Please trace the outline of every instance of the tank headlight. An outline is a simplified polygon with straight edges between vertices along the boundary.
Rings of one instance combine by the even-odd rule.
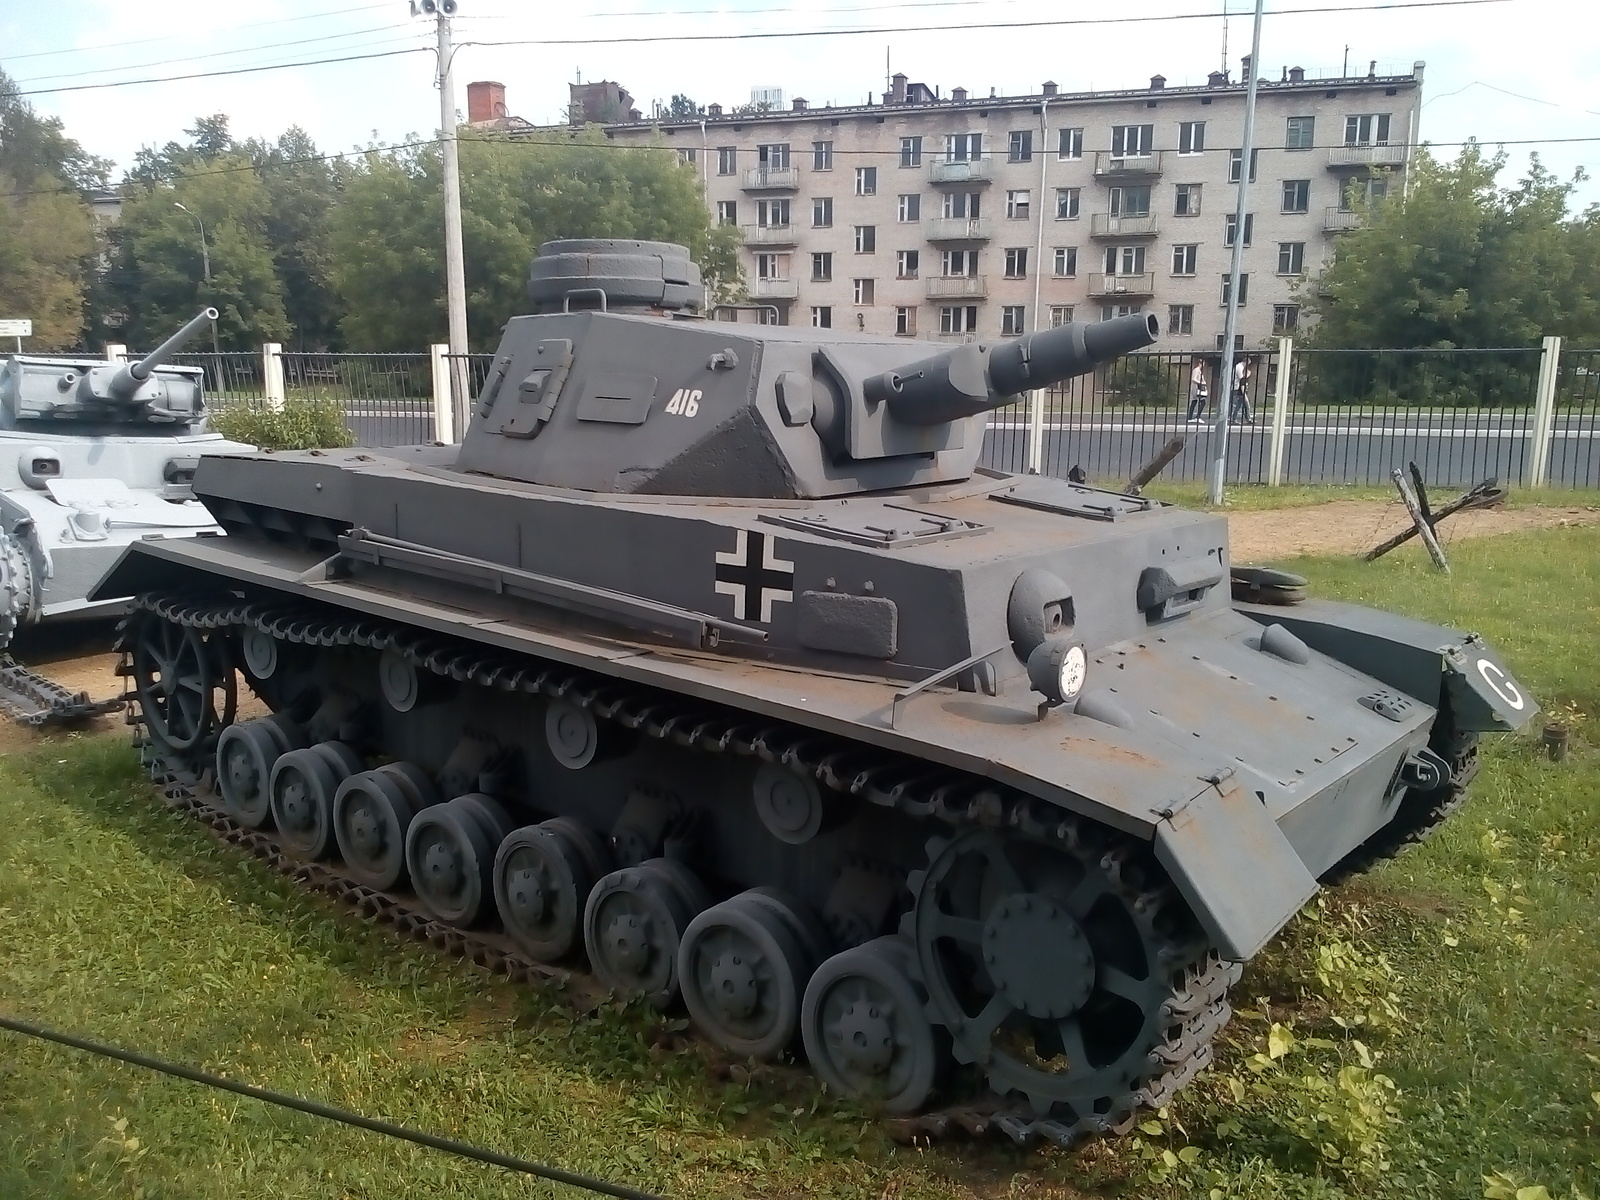
[[[1031,687],[1046,697],[1050,704],[1062,704],[1074,700],[1084,688],[1087,672],[1087,658],[1083,644],[1063,639],[1048,639],[1036,648],[1029,657],[1027,667]]]

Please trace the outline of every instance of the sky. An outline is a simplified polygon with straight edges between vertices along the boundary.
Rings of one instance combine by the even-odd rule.
[[[885,65],[943,90],[962,85],[973,95],[1035,94],[1048,78],[1065,92],[1143,87],[1158,72],[1173,86],[1201,83],[1227,57],[1235,77],[1251,36],[1250,0],[1124,0],[1119,4],[1024,0],[595,0],[567,7],[525,0],[462,0],[454,23],[456,104],[464,114],[468,80],[503,81],[510,112],[539,124],[562,119],[569,81],[613,79],[629,89],[642,111],[677,92],[727,107],[748,101],[753,86],[776,86],[813,104],[858,104],[885,87]],[[410,15],[408,0],[253,0],[249,4],[196,0],[0,0],[0,63],[40,112],[59,116],[86,149],[128,168],[138,148],[180,141],[197,116],[227,113],[235,136],[275,138],[291,125],[302,126],[325,152],[431,135],[440,126],[431,19]],[[1572,0],[1503,0],[1446,6],[1379,8],[1396,0],[1359,0],[1335,11],[1308,14],[1294,9],[1334,8],[1333,0],[1269,0],[1260,49],[1264,78],[1296,64],[1314,75],[1364,74],[1373,59],[1380,74],[1408,74],[1417,60],[1426,62],[1421,135],[1447,157],[1468,137],[1490,145],[1540,139],[1541,145],[1508,145],[1507,186],[1524,170],[1531,150],[1561,179],[1600,159],[1600,96],[1593,84],[1600,29],[1591,6]],[[49,89],[363,55],[384,57],[205,78],[74,91]],[[619,43],[605,39],[856,28],[895,30],[843,36]],[[956,30],[949,26],[1106,18],[1161,19],[1014,29]],[[1590,179],[1574,195],[1574,210],[1600,201],[1600,180]]]

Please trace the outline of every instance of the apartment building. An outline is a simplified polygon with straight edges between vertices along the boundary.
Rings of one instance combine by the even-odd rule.
[[[1048,81],[1037,95],[976,99],[957,87],[948,96],[896,74],[880,105],[813,109],[801,98],[782,111],[724,113],[713,103],[704,119],[608,123],[612,139],[670,145],[701,171],[713,218],[741,228],[752,311],[744,318],[937,339],[1012,336],[1040,327],[1150,310],[1159,316],[1168,348],[1218,349],[1222,341],[1249,61],[1242,61],[1243,82],[1216,71],[1205,86],[1169,88],[1160,74],[1138,90],[1067,94]],[[1259,83],[1249,208],[1244,223],[1239,340],[1249,347],[1298,326],[1307,291],[1339,234],[1359,220],[1356,199],[1398,187],[1417,136],[1424,63],[1410,74],[1312,79],[1298,67]]]

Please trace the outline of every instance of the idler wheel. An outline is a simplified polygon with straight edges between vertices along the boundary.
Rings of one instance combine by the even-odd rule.
[[[560,817],[513,831],[499,846],[493,868],[494,894],[505,928],[516,944],[538,962],[554,962],[566,957],[582,942],[584,905],[593,887],[612,865],[609,849],[599,834],[575,819]]]
[[[217,785],[229,814],[247,828],[258,829],[270,824],[272,818],[269,784],[274,764],[281,755],[306,745],[305,733],[290,718],[280,714],[230,725],[219,735],[216,756]]]
[[[329,741],[281,754],[273,765],[268,786],[272,816],[284,846],[306,861],[328,857],[335,845],[333,810],[334,796],[344,779],[362,769],[361,758],[352,748],[341,742]]]
[[[400,762],[351,775],[338,786],[333,803],[333,824],[339,851],[350,874],[371,888],[385,890],[396,886],[407,878],[405,848],[407,832],[416,814],[438,802],[437,793],[425,773],[413,764]]]
[[[232,723],[236,702],[236,687],[231,646],[225,634],[177,624],[147,613],[138,621],[132,641],[134,684],[144,720],[154,739],[167,750],[181,753],[200,748],[214,732]]]
[[[910,976],[916,952],[909,938],[887,935],[828,958],[810,979],[801,1005],[800,1028],[811,1069],[827,1086],[844,1095],[880,1099],[887,1113],[913,1113],[925,1104],[935,1085],[943,1055],[939,1039],[925,1012],[926,995]]]
[[[709,899],[696,876],[681,864],[658,858],[612,872],[599,881],[589,895],[584,912],[584,939],[590,962],[601,981],[621,994],[642,993],[649,1003],[660,1010],[669,1007],[679,992],[678,958],[683,935],[697,914],[709,906]]]
[[[511,817],[492,797],[474,792],[434,806],[419,811],[406,832],[405,859],[415,892],[428,910],[443,921],[466,929],[482,923],[493,913],[493,864],[497,846],[512,829]]]
[[[717,1044],[743,1058],[770,1059],[781,1053],[793,1040],[798,1025],[801,993],[823,955],[817,936],[808,936],[818,923],[802,904],[769,890],[743,892],[699,914],[684,933],[677,965],[685,1002],[696,1025]]]

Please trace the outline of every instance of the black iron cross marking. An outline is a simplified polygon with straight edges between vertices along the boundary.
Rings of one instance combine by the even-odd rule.
[[[774,601],[793,602],[794,564],[776,557],[776,540],[762,533],[737,529],[734,551],[715,553],[715,592],[733,597],[734,618],[741,620],[759,619],[762,623],[771,622]]]

